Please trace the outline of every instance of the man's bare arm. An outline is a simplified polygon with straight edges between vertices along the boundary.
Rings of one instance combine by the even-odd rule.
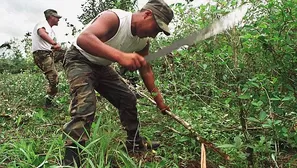
[[[48,34],[45,29],[46,28],[41,27],[43,28],[39,28],[37,31],[38,35],[44,40],[50,44],[52,45],[56,45],[57,44]]]
[[[135,53],[125,53],[110,46],[104,43],[106,41],[110,39],[117,32],[119,25],[119,20],[117,16],[114,12],[110,11],[106,11],[99,16],[88,28],[81,33],[77,40],[77,45],[87,52],[95,56],[106,58],[106,59],[117,62],[130,70],[135,70],[146,64],[146,61],[139,55]]]
[[[146,65],[146,66],[141,67],[139,70],[141,76],[143,80],[146,87],[151,94],[155,101],[158,107],[161,111],[169,109],[167,105],[166,106],[162,97],[161,93],[155,84],[155,79],[154,74],[152,70],[151,66],[148,62]],[[147,45],[142,51],[138,52],[139,54],[144,56],[148,55],[149,49],[149,42]]]
[[[61,48],[60,44],[59,44],[56,42],[49,36],[44,27],[40,28],[37,30],[38,35],[44,40],[50,44],[52,45],[52,49],[56,50],[60,50]]]

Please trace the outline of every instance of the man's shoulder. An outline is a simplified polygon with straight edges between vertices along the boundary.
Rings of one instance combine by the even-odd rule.
[[[35,25],[34,29],[45,28],[47,30],[51,29],[51,28],[48,23],[47,21],[40,21]]]
[[[48,27],[49,25],[47,21],[42,21],[44,20],[40,21],[35,25],[38,26]]]
[[[125,16],[130,15],[133,13],[120,9],[111,9],[107,11],[111,11],[118,15],[120,17],[121,16]]]
[[[114,9],[116,8],[112,9],[108,9],[111,11],[118,12],[127,13],[131,13],[131,12],[120,9]]]

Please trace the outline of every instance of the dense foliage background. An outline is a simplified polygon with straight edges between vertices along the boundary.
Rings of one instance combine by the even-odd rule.
[[[296,151],[297,145],[296,125],[297,71],[297,17],[297,0],[271,0],[256,1],[250,0],[253,6],[244,20],[244,24],[228,31],[192,46],[186,46],[152,63],[157,83],[163,93],[167,103],[174,113],[189,123],[206,140],[213,143],[220,149],[230,156],[230,161],[225,160],[217,153],[207,148],[207,167],[297,167]],[[61,128],[70,118],[67,110],[69,102],[68,86],[61,65],[57,64],[60,79],[59,92],[56,101],[59,107],[52,109],[42,109],[45,94],[44,89],[46,82],[43,76],[32,61],[30,33],[27,33],[22,40],[14,39],[0,46],[2,52],[0,59],[0,167],[48,167],[61,165],[63,153],[63,142]],[[156,151],[129,157],[122,149],[122,142],[126,140],[118,119],[117,112],[107,101],[98,95],[98,106],[96,121],[93,125],[93,133],[90,141],[84,150],[88,158],[85,163],[87,167],[200,167],[200,143],[194,139],[184,127],[168,116],[160,114],[154,105],[146,98],[141,98],[138,105],[143,135],[162,141],[163,147]],[[205,26],[243,3],[235,1],[218,0],[211,4],[195,7],[190,4],[177,4],[171,5],[175,12],[174,31],[170,37],[160,36],[152,42],[152,51],[168,45],[173,41]],[[101,1],[87,0],[82,7],[85,13],[78,18],[83,23],[87,23],[92,16],[108,7],[117,7],[130,10],[136,10],[136,1]],[[147,94],[140,79],[137,83],[137,91]],[[136,73],[130,73],[126,77],[135,79]]]

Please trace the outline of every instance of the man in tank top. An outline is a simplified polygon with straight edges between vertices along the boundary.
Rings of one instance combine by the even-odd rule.
[[[60,44],[57,43],[55,33],[52,28],[54,26],[58,26],[59,19],[63,16],[58,15],[57,11],[52,9],[48,9],[44,11],[45,19],[47,19],[36,24],[32,33],[32,49],[34,61],[36,65],[40,68],[46,77],[48,81],[48,86],[46,91],[47,95],[45,101],[45,107],[48,108],[53,106],[53,99],[58,91],[57,84],[58,86],[58,73],[55,67],[54,63],[64,58],[65,50],[62,50]]]
[[[156,87],[153,73],[150,64],[144,60],[144,56],[148,55],[149,49],[149,44],[148,37],[155,38],[158,33],[162,32],[169,36],[170,32],[168,26],[173,17],[173,12],[167,4],[162,0],[150,0],[140,11],[133,13],[117,9],[108,10],[101,13],[91,21],[77,37],[72,45],[65,54],[65,58],[63,64],[70,86],[71,101],[69,110],[72,120],[65,124],[63,129],[66,140],[65,143],[65,150],[64,165],[74,165],[74,161],[79,166],[83,161],[82,155],[79,156],[81,144],[83,147],[89,138],[92,121],[93,122],[96,109],[96,91],[119,110],[120,121],[127,133],[126,148],[130,151],[152,149],[159,147],[160,143],[155,141],[148,141],[139,134],[139,122],[137,114],[136,101],[136,97],[115,71],[109,64],[116,62],[131,71],[139,70],[141,76],[148,90],[154,98],[157,106],[162,113],[170,108],[165,104],[159,89]]]

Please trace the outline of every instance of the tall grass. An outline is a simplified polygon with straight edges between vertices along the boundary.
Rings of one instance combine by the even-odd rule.
[[[24,72],[20,74],[10,74],[8,73],[0,74],[0,100],[1,104],[0,109],[1,114],[0,121],[0,167],[51,167],[62,166],[62,162],[64,151],[64,143],[61,130],[63,125],[71,119],[68,113],[69,98],[68,87],[63,71],[59,73],[60,82],[59,85],[59,92],[55,100],[59,107],[51,109],[43,109],[46,81],[43,75],[39,73]],[[98,95],[99,99],[97,107],[96,119],[92,126],[92,133],[88,142],[82,151],[82,155],[86,158],[83,165],[86,167],[159,167],[160,165],[177,166],[171,159],[167,159],[164,155],[171,156],[164,150],[159,150],[162,152],[140,157],[130,157],[124,149],[125,133],[122,128],[118,117],[118,113],[116,109]],[[155,116],[160,114],[156,113],[153,115],[147,112],[147,109],[151,110],[156,108],[148,108],[140,111],[140,116],[141,120],[147,118],[143,125],[155,129],[156,123],[150,119],[159,119]],[[153,136],[157,131],[148,128],[142,132],[144,135]],[[155,160],[150,158],[164,158]]]

